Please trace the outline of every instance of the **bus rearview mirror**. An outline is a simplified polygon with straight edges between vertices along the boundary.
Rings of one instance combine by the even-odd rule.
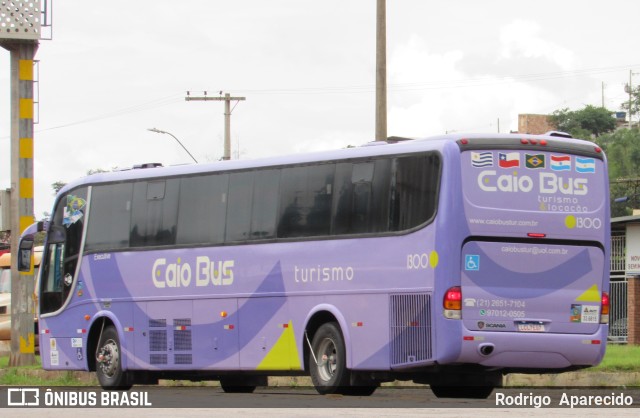
[[[19,246],[17,264],[18,271],[25,272],[31,271],[31,266],[33,243],[33,239],[29,238],[23,238],[20,242]]]

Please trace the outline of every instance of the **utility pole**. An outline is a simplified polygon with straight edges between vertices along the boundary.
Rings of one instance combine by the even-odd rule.
[[[40,1],[33,2],[1,2],[0,9],[1,16],[8,16],[8,21],[3,17],[3,27],[0,36],[0,46],[10,51],[11,141],[11,251],[12,255],[11,266],[11,347],[10,366],[35,365],[34,306],[33,302],[34,284],[33,260],[30,272],[17,272],[18,244],[21,233],[34,222],[34,185],[33,168],[34,146],[33,128],[34,122],[34,60],[41,36],[43,14]]]
[[[203,96],[195,97],[196,96],[191,96],[189,91],[187,91],[186,101],[225,101],[225,127],[224,150],[223,160],[230,160],[231,156],[230,133],[230,121],[232,112],[240,101],[246,100],[246,97],[232,97],[229,93],[225,93],[224,98],[222,95],[222,91],[220,91],[220,97],[215,97],[207,96],[207,92],[205,91]],[[236,101],[236,103],[231,109],[231,101]]]
[[[376,40],[376,94],[375,141],[387,141],[387,94],[386,71],[386,0],[377,0]]]
[[[631,129],[632,125],[632,113],[633,99],[633,95],[632,76],[640,74],[640,73],[633,73],[631,69],[629,72],[629,81],[628,85],[626,85],[624,90],[629,94],[629,98],[628,109],[629,117],[628,128]]]

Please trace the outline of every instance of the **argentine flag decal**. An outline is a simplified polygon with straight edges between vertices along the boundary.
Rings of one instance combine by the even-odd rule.
[[[576,157],[575,164],[575,171],[579,173],[595,173],[595,159],[591,158],[584,158]]]

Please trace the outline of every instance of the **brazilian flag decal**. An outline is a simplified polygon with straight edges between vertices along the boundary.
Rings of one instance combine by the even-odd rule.
[[[545,168],[545,155],[543,154],[525,154],[525,164],[526,168],[533,169],[538,169]]]

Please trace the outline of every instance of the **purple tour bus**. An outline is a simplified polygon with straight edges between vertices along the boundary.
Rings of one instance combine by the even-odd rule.
[[[139,169],[91,175],[67,185],[58,193],[51,221],[25,230],[20,246],[27,257],[34,230],[48,231],[40,272],[39,311],[40,350],[45,370],[93,370],[105,389],[126,389],[137,383],[152,384],[161,379],[219,380],[224,391],[251,392],[271,375],[309,375],[318,392],[369,395],[383,382],[397,379],[429,384],[438,397],[487,397],[507,373],[555,373],[597,365],[604,356],[608,326],[609,204],[606,155],[592,142],[554,136],[484,134],[454,135],[252,161],[231,161],[162,168],[152,164]]]

